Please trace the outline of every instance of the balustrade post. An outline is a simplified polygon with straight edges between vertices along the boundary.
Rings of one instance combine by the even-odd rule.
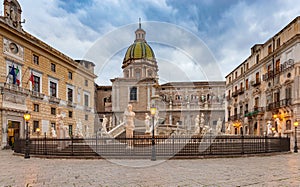
[[[71,138],[71,148],[72,146],[71,153],[72,157],[74,154],[74,148],[73,144],[74,146],[73,142],[74,140],[72,135]]]
[[[96,133],[96,153],[98,153],[98,133]]]
[[[242,150],[241,154],[244,154],[244,135],[242,133],[241,138],[242,146]]]
[[[47,140],[46,132],[44,132],[44,155],[47,155],[47,143],[46,138]]]

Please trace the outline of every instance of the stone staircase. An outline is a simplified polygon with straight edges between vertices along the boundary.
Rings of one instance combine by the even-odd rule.
[[[112,138],[116,138],[123,134],[125,134],[125,124],[124,122],[120,124],[115,127],[108,132],[108,136]],[[140,122],[141,123],[135,123],[134,135],[135,134],[145,134],[145,126],[144,124]]]

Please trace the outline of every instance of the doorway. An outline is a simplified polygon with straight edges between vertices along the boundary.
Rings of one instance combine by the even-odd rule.
[[[9,119],[8,124],[7,135],[7,139],[8,145],[12,148],[14,147],[14,143],[16,139],[19,139],[20,135],[20,122],[18,121],[10,121]]]

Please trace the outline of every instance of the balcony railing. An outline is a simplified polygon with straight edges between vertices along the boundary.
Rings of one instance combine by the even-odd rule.
[[[238,95],[238,91],[237,90],[232,93],[232,97],[237,97]]]
[[[231,100],[231,96],[227,95],[226,98],[227,101],[230,101]]]
[[[235,114],[232,116],[230,116],[228,121],[232,121],[237,120],[241,118],[241,114]]]
[[[254,108],[250,111],[246,110],[248,111],[245,111],[244,117],[250,117],[250,118],[259,114],[260,113],[265,111],[264,107],[260,107],[254,106]]]
[[[91,112],[91,110],[92,108],[88,106],[84,106],[84,108],[87,112]]]
[[[265,74],[263,76],[263,81],[268,81],[268,80],[273,78],[282,73],[293,68],[294,68],[294,61],[293,59],[289,59],[278,67],[277,67],[273,70],[269,71]]]
[[[50,96],[49,98],[49,102],[50,102],[54,103],[59,104],[61,99],[56,97]]]
[[[257,78],[255,81],[251,81],[251,85],[254,87],[255,87],[261,84],[261,82],[260,78]]]
[[[238,94],[240,94],[240,95],[244,93],[244,87],[242,87],[238,90]]]
[[[67,106],[75,108],[76,106],[76,104],[71,101],[67,101]]]
[[[19,93],[25,94],[29,94],[29,90],[26,89],[14,84],[4,83],[3,86],[4,90],[13,91]]]
[[[33,91],[31,91],[31,97],[39,99],[43,99],[45,95],[39,92]]]
[[[284,107],[289,106],[292,104],[292,99],[290,98],[286,99],[284,99],[279,101],[268,104],[266,108],[267,111],[271,111],[276,109]]]

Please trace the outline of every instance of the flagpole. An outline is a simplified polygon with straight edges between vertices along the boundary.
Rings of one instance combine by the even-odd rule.
[[[26,73],[29,68],[30,67],[26,68],[26,69],[22,77],[22,81]],[[26,88],[28,84],[28,80],[27,83],[25,87]]]
[[[25,87],[26,89],[30,80],[31,74],[30,72],[29,78],[26,83],[26,87]],[[27,71],[29,68],[26,69],[26,70]],[[25,76],[25,73],[24,74]]]

